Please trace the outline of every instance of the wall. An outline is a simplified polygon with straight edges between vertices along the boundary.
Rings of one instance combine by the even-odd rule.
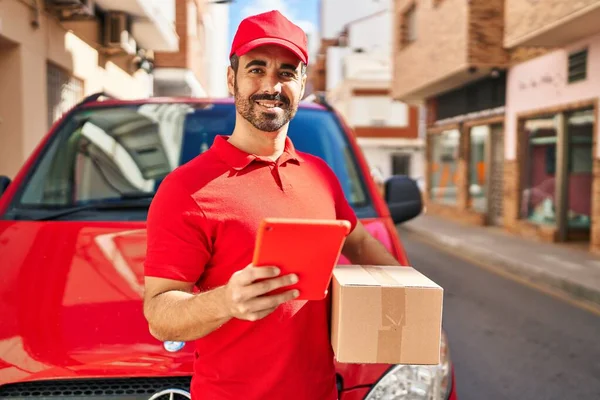
[[[16,108],[14,104],[22,104],[21,75],[21,52],[19,46],[0,41],[0,89],[0,127],[0,175],[5,175],[10,177],[14,177],[17,171],[17,166],[21,163],[22,157],[22,141],[19,136],[10,132],[23,132],[23,120],[22,107]]]
[[[395,53],[394,68],[394,88],[398,93],[393,96],[398,97],[403,93],[414,91],[434,81],[440,80],[459,71],[467,68],[468,18],[468,2],[463,0],[445,0],[435,9],[429,1],[397,0],[395,9],[393,43]],[[416,40],[405,47],[400,49],[400,28],[402,15],[412,4],[416,4]]]
[[[339,85],[346,76],[343,66],[343,60],[345,56],[351,53],[351,49],[344,47],[329,47],[327,50],[327,56],[326,60],[327,64],[326,69],[326,90],[332,89]]]
[[[513,161],[516,157],[517,119],[518,114],[533,110],[559,106],[564,104],[594,99],[600,97],[600,33],[585,40],[580,41],[564,48],[515,66],[508,72],[507,91],[505,143],[506,158]],[[566,75],[568,56],[569,52],[579,50],[588,46],[588,78],[584,81],[568,84]],[[597,141],[596,157],[600,158],[600,141]],[[596,123],[596,135],[600,135],[600,124]],[[599,114],[596,121],[600,120]]]
[[[42,12],[40,16],[38,29],[31,26],[32,11],[29,7],[18,1],[0,1],[0,18],[2,22],[0,33],[0,42],[10,41],[14,43],[8,63],[0,62],[0,75],[7,75],[11,77],[11,84],[20,95],[0,89],[0,104],[8,105],[4,112],[12,116],[10,125],[16,129],[6,129],[0,124],[0,147],[5,147],[4,143],[21,143],[18,160],[4,161],[0,165],[14,177],[14,174],[48,130],[47,119],[46,69],[48,61],[54,63],[83,81],[84,95],[104,90],[115,96],[125,99],[147,97],[151,94],[149,76],[141,70],[132,76],[115,62],[101,59],[97,50],[72,33],[67,31],[52,17]],[[19,65],[19,73],[15,73],[15,65]]]
[[[321,0],[321,27],[320,31],[323,38],[333,38],[338,36],[344,28],[344,26],[350,22],[392,7],[393,0],[368,1],[362,0]]]
[[[206,59],[207,65],[208,83],[208,91],[211,97],[229,97],[226,81],[226,71],[229,64],[228,58],[229,54],[228,28],[229,22],[229,5],[225,4],[212,4],[207,7],[209,12],[203,15],[207,36],[207,55]]]
[[[493,67],[500,67],[505,65],[508,60],[508,54],[504,48],[503,44],[504,36],[504,8],[505,0],[470,0],[469,15],[469,46],[468,44],[469,63],[480,66],[487,65]]]
[[[373,125],[373,120],[380,120],[385,121],[385,126],[392,127],[408,126],[408,108],[406,104],[394,101],[388,96],[354,96],[351,101],[350,125],[355,126],[366,126]]]
[[[579,0],[575,1],[555,0],[539,0],[535,1],[513,0],[506,0],[505,25],[505,44],[509,47],[531,35],[554,26],[576,14],[598,5],[599,0]]]
[[[390,54],[379,50],[366,53],[347,53],[339,62],[343,64],[343,68],[345,75],[345,79],[349,78],[359,80],[384,81],[387,87],[392,78],[391,73],[392,67]],[[342,69],[341,65],[335,68]]]
[[[354,49],[362,49],[365,51],[381,51],[390,56],[392,48],[392,28],[393,12],[388,10],[361,20],[349,25],[349,46]]]
[[[424,151],[420,149],[418,143],[413,147],[405,142],[392,139],[359,139],[358,142],[368,162],[370,169],[377,168],[381,171],[384,179],[389,178],[392,174],[392,163],[391,158],[393,154],[400,153],[404,153],[411,154],[410,176],[418,181],[421,187],[424,183]]]
[[[156,67],[186,68],[190,67],[190,62],[188,53],[190,48],[188,23],[192,17],[187,15],[194,7],[194,0],[176,0],[175,13],[175,29],[179,39],[179,50],[176,52],[155,52],[155,63]]]
[[[205,12],[203,4],[201,7],[197,7],[195,0],[188,1],[188,23],[196,23],[188,26],[187,32],[188,62],[191,70],[202,86],[206,91],[207,81],[207,77],[206,28],[202,22],[202,14]]]
[[[228,97],[226,82],[226,71],[229,64],[228,22],[229,18],[228,5],[224,4],[205,4],[200,0],[176,0],[176,11],[175,28],[179,38],[180,46],[178,52],[155,52],[155,64],[157,68],[170,68],[189,69],[205,91],[212,97]],[[180,88],[173,88],[174,95],[181,92]],[[164,88],[160,91],[164,94],[168,93],[168,88]]]

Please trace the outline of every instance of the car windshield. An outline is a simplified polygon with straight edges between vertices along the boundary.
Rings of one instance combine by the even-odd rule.
[[[158,103],[138,105],[103,106],[78,110],[65,121],[46,148],[12,203],[12,210],[20,210],[18,219],[25,219],[33,213],[58,211],[75,207],[84,207],[102,204],[138,200],[145,198],[151,199],[164,177],[176,167],[189,161],[209,148],[217,135],[230,135],[236,122],[234,104]],[[370,202],[353,153],[346,137],[335,115],[325,110],[301,107],[290,125],[289,136],[298,150],[315,155],[323,159],[335,172],[351,205],[356,209],[369,207]]]

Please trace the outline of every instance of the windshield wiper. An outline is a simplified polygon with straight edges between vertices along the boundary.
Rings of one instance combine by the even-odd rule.
[[[152,192],[132,192],[130,193],[121,193],[120,198],[121,200],[138,199],[152,199],[156,193]]]
[[[88,210],[111,210],[134,209],[147,208],[155,194],[153,193],[135,193],[131,194],[124,194],[118,199],[107,200],[69,208],[61,210],[32,220],[41,221],[53,220],[65,216]]]

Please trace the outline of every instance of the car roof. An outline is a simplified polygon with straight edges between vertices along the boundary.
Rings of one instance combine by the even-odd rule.
[[[96,100],[87,102],[81,105],[81,108],[88,108],[102,106],[138,105],[145,104],[170,103],[181,103],[204,104],[234,104],[233,98],[204,98],[182,97],[152,97],[150,98],[137,99],[129,100],[108,98],[108,99],[100,101]],[[315,102],[301,101],[298,108],[307,109],[327,110],[327,108],[320,104]]]

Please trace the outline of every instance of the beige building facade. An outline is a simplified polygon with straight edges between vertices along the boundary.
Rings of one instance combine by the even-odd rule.
[[[395,8],[395,20],[392,85],[392,95],[394,99],[421,106],[421,110],[426,110],[425,196],[428,212],[477,224],[502,224],[503,209],[502,200],[504,117],[506,72],[509,56],[503,46],[504,0],[475,0],[467,2],[459,0],[397,0]]]
[[[125,3],[108,0],[82,1],[66,9],[56,5],[61,2],[46,1],[4,0],[0,3],[0,174],[13,178],[21,166],[51,126],[67,110],[89,94],[100,92],[123,99],[151,97],[153,88],[148,68],[140,54],[151,54],[152,50],[178,51],[179,39],[168,16],[174,14],[174,2],[156,2],[162,9],[147,9],[149,2],[132,0]]]
[[[513,233],[552,242],[575,242],[586,244],[592,252],[600,252],[600,131],[599,126],[600,66],[600,0],[567,1],[553,0],[524,1],[520,0],[474,0],[467,2],[456,0],[397,0],[395,11],[398,22],[395,36],[394,67],[392,94],[395,99],[417,104],[425,104],[427,132],[426,159],[426,198],[428,212],[452,219],[483,225],[498,225]]]
[[[390,176],[405,175],[413,178],[422,185],[424,166],[424,140],[419,130],[418,108],[393,99],[391,95],[391,54],[394,19],[392,1],[386,1],[375,3],[354,1],[347,6],[353,8],[354,19],[349,20],[347,15],[340,16],[331,11],[341,6],[341,0],[324,0],[321,5],[324,11],[321,22],[323,32],[337,32],[336,38],[326,37],[311,77],[315,91],[327,91],[327,100],[342,114],[354,133],[375,179],[381,186]]]
[[[536,3],[507,0],[506,17],[505,46],[510,52],[522,46],[533,46],[547,50],[543,54],[512,65],[507,84],[505,179],[506,209],[505,216],[507,229],[520,235],[536,237],[549,242],[567,242],[584,244],[593,252],[600,253],[600,113],[598,104],[600,100],[600,0],[565,2],[554,0],[542,0]]]

